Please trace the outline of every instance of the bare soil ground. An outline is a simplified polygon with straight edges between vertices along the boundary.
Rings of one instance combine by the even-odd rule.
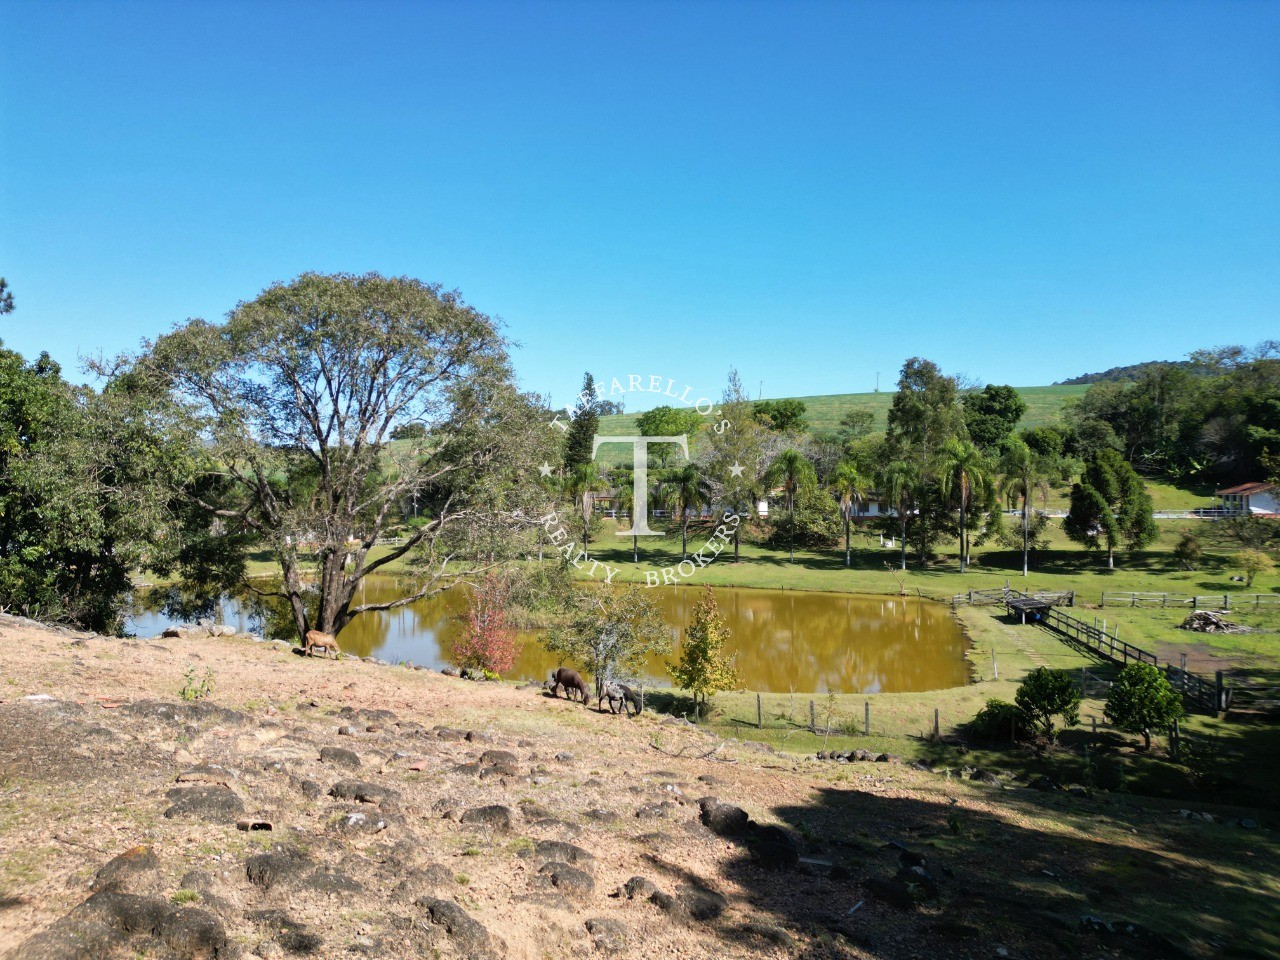
[[[238,957],[619,957],[1263,957],[1280,955],[1280,863],[1272,826],[1261,813],[1205,807],[1186,812],[1156,801],[1055,790],[886,762],[845,764],[775,754],[756,745],[720,742],[669,717],[620,718],[524,689],[354,661],[307,660],[281,645],[242,638],[133,641],[70,633],[0,616],[0,956],[7,958]],[[179,697],[187,669],[214,671],[212,696],[190,703]],[[238,829],[242,819],[270,823],[270,831]]]

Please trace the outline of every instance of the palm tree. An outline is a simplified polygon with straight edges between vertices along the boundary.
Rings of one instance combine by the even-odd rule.
[[[999,469],[1004,478],[1004,490],[1012,496],[1022,496],[1023,576],[1029,576],[1030,495],[1033,489],[1045,482],[1045,473],[1042,458],[1038,457],[1020,437],[1009,437],[1002,446]]]
[[[583,553],[586,554],[589,541],[589,523],[597,494],[608,488],[597,464],[590,462],[575,466],[566,481],[566,492],[572,502],[580,509],[583,521]]]
[[[794,449],[787,449],[779,453],[771,463],[763,478],[764,485],[767,490],[782,487],[789,514],[789,546],[790,562],[794,562],[794,534],[795,530],[794,515],[795,501],[798,493],[816,483],[816,475],[812,463],[801,453]]]
[[[845,561],[847,568],[851,566],[850,529],[851,519],[861,513],[861,506],[870,492],[870,483],[852,461],[845,460],[838,464],[829,481],[829,486],[838,498],[840,511],[844,523],[845,545],[846,554]]]
[[[953,438],[945,444],[940,457],[942,496],[950,496],[954,490],[959,501],[960,523],[960,570],[965,572],[969,564],[969,539],[967,527],[967,512],[970,504],[975,497],[984,497],[990,490],[989,464],[982,452],[970,441]]]
[[[893,505],[900,522],[901,570],[906,570],[906,541],[907,519],[920,479],[919,468],[912,462],[904,460],[894,460],[884,466],[879,479],[880,492],[884,498]]]
[[[680,519],[682,538],[682,559],[687,557],[687,533],[690,510],[699,510],[710,503],[710,494],[709,483],[695,464],[691,463],[677,470],[671,471],[658,487],[660,496],[673,512],[678,512]]]

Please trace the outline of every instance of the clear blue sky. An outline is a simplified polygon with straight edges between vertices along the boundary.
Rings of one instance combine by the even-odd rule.
[[[565,402],[589,367],[598,377],[657,372],[718,396],[730,364],[767,396],[849,392],[891,385],[904,358],[918,354],[984,381],[1038,384],[1127,362],[1176,358],[1199,346],[1280,336],[1280,2],[590,3],[84,3],[0,1],[0,273],[9,279],[20,309],[0,322],[4,343],[31,356],[43,348],[74,369],[77,355],[126,350],[191,315],[215,319],[268,284],[308,270],[402,273],[440,282],[507,323],[523,384]]]

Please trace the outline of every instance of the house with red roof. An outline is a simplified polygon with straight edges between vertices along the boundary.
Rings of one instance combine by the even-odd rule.
[[[1280,516],[1280,502],[1275,484],[1262,482],[1250,482],[1215,491],[1215,495],[1221,498],[1223,511],[1230,515],[1248,515],[1273,517]]]

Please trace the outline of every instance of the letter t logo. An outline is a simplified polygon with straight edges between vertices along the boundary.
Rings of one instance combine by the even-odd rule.
[[[649,445],[655,443],[673,443],[680,447],[685,459],[689,459],[687,434],[675,436],[624,436],[618,437],[596,435],[593,439],[592,459],[594,459],[600,445],[607,443],[627,443],[632,446],[633,466],[633,512],[631,529],[618,531],[617,536],[635,536],[660,535],[660,532],[651,530],[647,525],[648,509],[647,455]]]

